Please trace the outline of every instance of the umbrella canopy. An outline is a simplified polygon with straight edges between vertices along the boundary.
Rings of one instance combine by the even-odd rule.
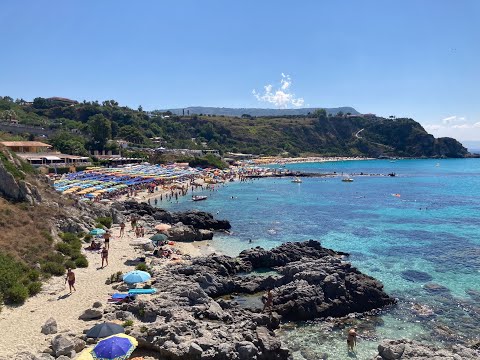
[[[144,271],[136,270],[129,272],[123,276],[123,281],[130,284],[144,282],[150,279],[151,277],[149,273]]]
[[[156,230],[161,231],[165,231],[171,228],[172,227],[171,225],[162,223],[163,224],[156,225],[155,228]]]
[[[135,349],[138,344],[135,338],[129,336],[124,334],[119,334],[108,337],[102,340],[95,346],[91,352],[92,358],[99,360],[124,360],[128,359],[131,354]]]
[[[93,360],[92,351],[94,349],[90,348],[86,348],[80,353],[76,359],[77,360]]]
[[[96,228],[94,230],[93,228],[90,232],[91,235],[102,235],[106,233],[106,231],[102,229]]]
[[[167,236],[163,234],[156,234],[149,238],[153,241],[156,242],[163,241],[167,240]]]
[[[117,324],[108,322],[103,322],[105,323],[98,324],[91,328],[86,334],[87,337],[92,338],[104,338],[115,334],[124,333],[124,328],[121,326]]]

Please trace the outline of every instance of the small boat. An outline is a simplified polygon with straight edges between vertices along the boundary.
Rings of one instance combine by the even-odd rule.
[[[355,180],[351,178],[345,178],[341,180],[343,181],[341,182],[352,182]]]
[[[192,199],[193,201],[197,201],[206,200],[207,198],[207,196],[201,195],[194,195],[193,197],[192,195]]]
[[[296,177],[290,182],[295,183],[302,183],[302,180],[300,178]]]

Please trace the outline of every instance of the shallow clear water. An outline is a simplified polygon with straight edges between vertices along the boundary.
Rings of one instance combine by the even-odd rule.
[[[273,247],[283,242],[317,239],[326,247],[351,253],[350,261],[362,271],[382,281],[387,292],[399,298],[399,306],[379,316],[365,338],[359,342],[358,359],[372,358],[379,339],[407,337],[433,342],[465,341],[476,335],[480,320],[480,159],[454,159],[450,160],[399,160],[393,163],[386,160],[300,164],[286,165],[289,169],[310,172],[322,172],[384,174],[395,172],[398,177],[378,176],[353,176],[354,183],[341,182],[339,177],[327,178],[304,178],[302,184],[293,184],[290,179],[262,179],[244,183],[229,183],[216,191],[199,192],[210,197],[204,202],[191,202],[187,196],[177,203],[162,203],[158,205],[171,210],[184,210],[194,208],[211,212],[229,220],[232,225],[232,235],[216,236],[211,244],[220,251],[232,255],[252,246]],[[330,359],[347,359],[344,328],[334,328],[325,335],[321,324],[312,323],[280,332],[286,342],[298,348],[295,357],[301,359],[313,343],[317,358],[326,353]],[[420,271],[433,282],[447,288],[442,291],[430,292],[422,288],[426,281],[406,276],[408,270]],[[433,311],[433,316],[420,316],[413,308],[419,304]]]

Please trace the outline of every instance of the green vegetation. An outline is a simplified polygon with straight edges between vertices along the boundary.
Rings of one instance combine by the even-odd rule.
[[[246,113],[249,109],[242,109],[242,117],[193,114],[186,116],[173,115],[169,112],[154,111],[147,113],[140,108],[136,110],[121,106],[115,101],[85,102],[69,105],[57,100],[35,98],[31,105],[20,99],[15,100],[4,96],[0,101],[0,111],[7,112],[6,119],[11,118],[13,110],[17,119],[24,124],[43,126],[52,131],[59,131],[49,140],[58,148],[74,154],[85,155],[88,150],[116,150],[117,144],[109,140],[121,139],[128,141],[132,147],[122,153],[129,156],[145,157],[144,146],[195,149],[218,149],[221,153],[236,152],[269,155],[297,156],[304,154],[356,156],[403,156],[407,157],[434,156],[461,157],[467,153],[460,143],[450,138],[434,139],[415,120],[403,118],[386,118],[359,115],[351,108],[338,109],[337,113],[323,109],[311,109],[307,114],[296,111],[289,111],[290,115],[262,116],[256,117]],[[193,165],[208,166],[219,162],[211,158],[206,157],[202,159],[188,159]],[[275,114],[279,112],[271,111],[257,114]],[[152,141],[159,138],[160,143]]]
[[[81,255],[81,256],[75,259],[75,263],[76,267],[83,268],[88,267],[88,261],[84,255]]]
[[[0,253],[0,299],[3,299],[5,302],[13,304],[21,304],[30,296],[37,294],[41,289],[41,283],[38,281],[39,275],[38,271],[29,269],[28,266],[8,255]]]
[[[124,328],[133,326],[133,320],[126,320],[122,325]]]
[[[138,270],[144,271],[148,271],[148,268],[146,264],[144,263],[140,263],[136,265],[135,269]]]
[[[110,229],[113,223],[113,219],[110,217],[100,217],[96,219],[97,224],[101,225],[97,227],[101,228],[103,227],[103,226],[109,229]]]

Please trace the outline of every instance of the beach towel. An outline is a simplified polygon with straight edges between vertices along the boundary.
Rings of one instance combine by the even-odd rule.
[[[135,295],[138,294],[152,294],[156,293],[156,289],[155,288],[152,288],[148,289],[131,289],[129,290],[129,294]]]

